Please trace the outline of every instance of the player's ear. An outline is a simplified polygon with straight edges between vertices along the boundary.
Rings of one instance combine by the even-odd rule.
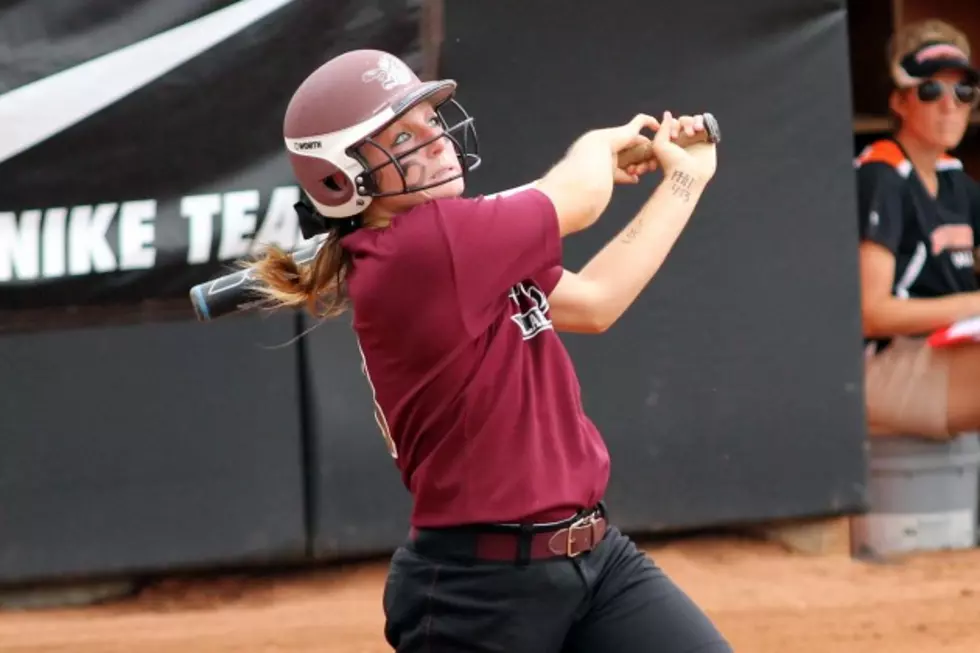
[[[324,185],[333,192],[340,193],[347,193],[351,186],[347,176],[342,173],[338,172],[322,180]]]
[[[894,115],[900,118],[905,119],[907,112],[907,91],[900,89],[894,89],[890,92],[889,99],[889,108]]]

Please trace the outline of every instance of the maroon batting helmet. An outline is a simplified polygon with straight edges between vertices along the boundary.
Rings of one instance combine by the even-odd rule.
[[[284,118],[284,138],[290,162],[299,184],[319,213],[327,218],[347,218],[363,212],[374,198],[383,196],[375,186],[372,173],[388,165],[394,166],[402,176],[402,189],[387,195],[410,193],[446,183],[479,166],[478,142],[473,120],[454,98],[457,85],[453,79],[422,82],[404,62],[389,53],[375,50],[355,50],[337,56],[318,68],[303,81],[290,100]],[[444,133],[396,156],[371,138],[415,106],[425,100],[430,100],[443,124]],[[425,186],[408,187],[400,160],[442,136],[450,140],[460,161],[461,173]],[[372,146],[384,153],[388,161],[371,169],[356,149],[363,145]],[[447,105],[459,112],[461,119],[450,127],[444,115]]]

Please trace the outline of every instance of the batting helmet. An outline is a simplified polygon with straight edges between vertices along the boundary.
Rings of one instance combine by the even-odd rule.
[[[480,164],[477,137],[473,120],[454,98],[457,85],[453,79],[422,82],[404,62],[389,53],[375,50],[356,50],[339,55],[321,66],[306,78],[294,93],[286,109],[283,128],[285,144],[293,171],[301,187],[319,213],[327,218],[347,218],[363,212],[374,198],[383,196],[374,183],[372,174],[386,165],[393,165],[402,177],[402,189],[385,195],[410,193],[445,183],[465,175]],[[444,133],[396,156],[371,138],[425,99],[431,101],[443,125]],[[450,139],[460,162],[461,173],[424,186],[408,187],[401,159],[441,137]],[[386,155],[386,163],[370,168],[356,149],[363,144],[375,147]],[[450,126],[443,113],[450,106],[460,113],[460,120]]]

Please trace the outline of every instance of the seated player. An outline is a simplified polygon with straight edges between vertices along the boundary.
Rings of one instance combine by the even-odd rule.
[[[945,22],[930,20],[906,26],[893,36],[888,51],[894,85],[888,104],[898,123],[892,134],[867,146],[856,159],[859,201],[861,302],[864,337],[867,347],[865,388],[870,435],[920,436],[944,439],[980,429],[980,343],[945,349],[929,348],[924,339],[932,331],[980,314],[980,291],[975,267],[980,225],[980,185],[966,173],[961,162],[948,153],[963,140],[971,113],[978,105],[980,73],[970,62],[970,44],[963,33]]]

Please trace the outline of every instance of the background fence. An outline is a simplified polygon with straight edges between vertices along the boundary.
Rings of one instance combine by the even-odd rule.
[[[580,373],[585,405],[609,444],[614,464],[608,499],[614,518],[628,532],[649,532],[861,510],[864,504],[865,464],[847,13],[842,3],[819,0],[692,0],[679,4],[573,0],[336,1],[332,0],[186,0],[158,4],[107,0],[94,3],[19,3],[0,11],[0,30],[14,55],[0,73],[0,306],[6,330],[0,340],[0,582],[358,556],[392,549],[406,533],[409,501],[373,419],[370,395],[346,317],[321,325],[295,343],[279,347],[312,325],[302,315],[240,316],[198,325],[185,299],[188,287],[222,271],[257,240],[295,246],[299,236],[291,206],[297,192],[281,146],[281,118],[293,88],[321,62],[351,47],[377,47],[400,55],[427,77],[436,72],[460,81],[459,101],[475,116],[485,163],[472,179],[470,193],[492,192],[539,176],[583,130],[624,121],[638,111],[714,112],[724,129],[718,174],[661,274],[609,334],[564,337]],[[650,191],[645,184],[620,191],[600,223],[566,243],[566,266],[577,268],[624,224]],[[70,73],[91,86],[63,88]]]

